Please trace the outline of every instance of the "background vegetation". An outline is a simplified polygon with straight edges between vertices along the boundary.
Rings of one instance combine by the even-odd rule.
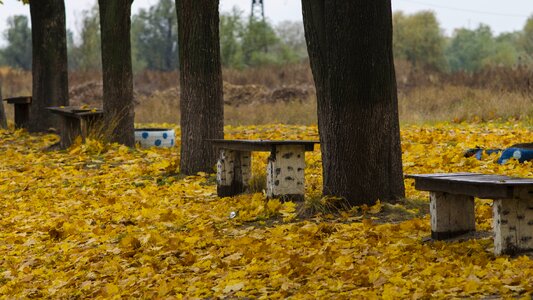
[[[401,119],[405,123],[442,121],[487,120],[500,118],[533,119],[533,16],[528,19],[522,30],[495,35],[486,24],[474,29],[459,28],[450,36],[445,35],[434,13],[429,10],[413,14],[394,13],[394,47]],[[221,58],[224,69],[225,118],[228,124],[262,124],[276,122],[295,124],[316,124],[316,104],[314,84],[308,63],[303,27],[301,23],[289,21],[273,24],[267,19],[250,18],[237,8],[222,13],[220,17]],[[136,122],[168,122],[175,123],[179,121],[179,75],[176,14],[173,0],[159,0],[155,5],[132,16],[132,49],[135,78]],[[68,31],[68,42],[70,77],[70,99],[73,104],[101,105],[101,74],[100,35],[98,10],[96,6],[81,14],[79,32]],[[8,28],[4,33],[5,45],[0,51],[0,64],[5,66],[0,73],[5,97],[31,93],[31,75],[27,71],[31,69],[31,32],[29,21],[25,16],[13,16],[7,20]]]
[[[443,72],[467,71],[472,72],[491,67],[507,67],[530,66],[533,61],[533,16],[528,19],[522,30],[494,35],[488,25],[481,25],[476,29],[460,28],[456,29],[451,36],[445,36],[433,11],[424,11],[413,14],[406,14],[400,11],[394,14],[394,50],[396,59],[404,60],[417,69],[422,68]],[[238,69],[268,65],[279,65],[300,62],[307,57],[303,27],[301,23],[288,21],[274,25],[267,19],[251,18],[235,7],[231,12],[222,12],[220,19],[220,34],[222,61],[224,66]],[[132,41],[135,71],[146,70],[170,71],[178,68],[176,14],[173,0],[159,0],[155,5],[147,9],[141,9],[137,14],[132,16]],[[100,70],[99,19],[97,6],[82,12],[79,31],[75,39],[73,31],[69,30],[69,65],[72,70]],[[8,28],[4,33],[4,38],[7,44],[0,52],[1,62],[5,65],[26,70],[31,69],[31,32],[28,18],[19,15],[10,17],[7,21]]]

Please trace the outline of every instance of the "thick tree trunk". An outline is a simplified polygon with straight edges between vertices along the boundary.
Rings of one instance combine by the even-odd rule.
[[[134,114],[132,69],[130,35],[131,20],[130,20],[132,0],[99,0],[101,36],[103,85],[103,100],[104,120],[106,127],[106,135],[110,142],[117,142],[129,146],[134,146]]]
[[[32,103],[30,107],[30,117],[28,126],[28,130],[32,132],[42,132],[52,127],[57,129],[61,127],[60,119],[46,110],[44,107],[68,105],[68,65],[66,39],[65,7],[63,0],[30,0],[30,7],[32,30]]]
[[[319,126],[322,153],[324,182],[323,194],[344,197],[353,205],[372,204],[379,199],[384,201],[393,200],[404,196],[396,83],[392,51],[392,16],[390,0],[378,1],[302,0],[305,31],[311,65],[317,91]]]
[[[207,139],[223,139],[223,112],[222,81],[220,60],[218,0],[176,0],[178,23],[180,74],[181,94],[180,98],[181,118],[181,156],[180,173],[185,174],[193,174],[200,171],[213,172],[218,154]]]

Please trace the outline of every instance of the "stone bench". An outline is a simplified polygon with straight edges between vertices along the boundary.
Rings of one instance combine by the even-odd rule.
[[[9,104],[14,104],[14,116],[15,128],[26,128],[29,120],[30,110],[30,106],[32,102],[32,96],[25,96],[21,97],[15,97],[3,99]]]
[[[217,193],[220,197],[233,196],[248,191],[248,183],[251,177],[251,160],[253,151],[259,151],[270,152],[267,167],[267,184],[266,189],[267,197],[272,198],[279,198],[283,200],[303,200],[305,191],[305,151],[314,151],[314,144],[319,143],[315,141],[292,141],[286,140],[282,141],[262,140],[210,140],[219,151],[220,154],[217,165]]]
[[[102,109],[96,108],[88,108],[77,106],[64,106],[60,107],[47,107],[46,109],[55,114],[59,115],[62,120],[61,138],[60,145],[62,149],[68,148],[73,142],[77,136],[81,136],[83,142],[84,142],[90,131],[103,117],[103,113]]]
[[[470,232],[475,230],[475,220],[474,197],[493,200],[493,215],[494,251],[496,255],[505,254],[514,254],[522,251],[533,250],[533,179],[493,175],[469,173],[452,173],[448,174],[429,174],[407,175],[406,178],[415,178],[415,189],[430,192],[430,209],[432,238],[439,240],[446,239]]]

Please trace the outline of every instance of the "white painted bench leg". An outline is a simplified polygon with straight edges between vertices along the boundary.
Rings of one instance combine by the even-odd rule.
[[[305,179],[304,175],[305,165],[305,150],[304,146],[294,145],[278,145],[273,151],[268,159],[267,172],[267,198],[280,198],[283,200],[295,200],[300,201],[304,199],[305,189]]]
[[[223,197],[232,196],[243,193],[248,190],[250,177],[251,177],[251,152],[230,150],[226,149],[221,149],[219,158],[217,164],[217,192],[218,196]]]
[[[507,254],[513,254],[528,250],[533,250],[533,198],[525,199],[504,199],[494,200],[493,207],[493,219],[494,241],[494,251],[496,255]]]
[[[440,192],[430,192],[430,207],[432,238],[438,240],[448,239],[468,232],[475,231],[475,221],[474,198],[470,196],[452,194]]]

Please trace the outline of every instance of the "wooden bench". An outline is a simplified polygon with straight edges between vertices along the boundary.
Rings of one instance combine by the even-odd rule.
[[[95,126],[97,122],[101,121],[103,117],[103,111],[99,108],[89,108],[78,106],[66,106],[62,107],[47,107],[46,109],[53,113],[58,115],[61,117],[63,125],[61,131],[61,138],[60,145],[62,149],[68,148],[73,142],[77,136],[81,136],[83,142],[84,142],[90,131]]]
[[[217,165],[217,192],[220,197],[232,196],[245,192],[249,189],[248,183],[251,177],[251,153],[254,151],[263,151],[270,152],[267,167],[267,184],[266,189],[267,197],[272,198],[279,198],[283,200],[303,200],[305,191],[305,179],[304,175],[305,167],[305,151],[314,151],[314,144],[320,143],[316,141],[292,141],[286,140],[282,141],[264,140],[210,140],[217,149],[218,147],[220,154]]]
[[[451,173],[449,174],[429,174],[407,175],[406,178],[414,178],[416,189],[430,192],[430,207],[432,238],[439,240],[445,239],[460,235],[468,232],[475,231],[475,220],[474,197],[493,200],[493,215],[494,249],[495,255],[506,254],[512,254],[528,250],[533,250],[533,179],[493,175],[469,173]]]
[[[30,107],[32,100],[32,96],[25,96],[21,97],[15,97],[3,99],[9,104],[14,104],[14,114],[15,128],[26,128],[29,120],[30,111]]]

